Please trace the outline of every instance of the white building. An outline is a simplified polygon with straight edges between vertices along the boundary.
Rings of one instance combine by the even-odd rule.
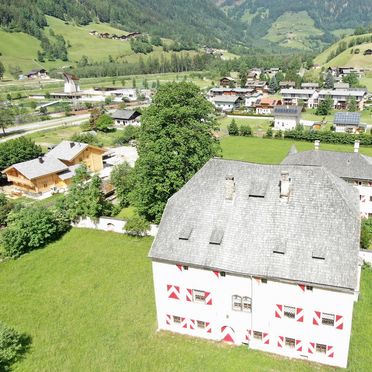
[[[308,88],[298,89],[290,88],[288,89],[282,89],[280,93],[283,97],[283,103],[286,105],[298,105],[301,101],[305,107],[312,108],[316,106],[318,95],[317,90]]]
[[[344,152],[325,151],[319,150],[320,142],[315,140],[315,150],[300,152],[294,151],[285,158],[282,164],[291,165],[312,165],[323,166],[327,168],[334,174],[352,185],[358,190],[360,197],[360,213],[362,218],[372,217],[372,158],[359,153],[359,141],[356,141],[354,147],[354,153]]]
[[[300,122],[302,107],[300,106],[275,106],[273,111],[274,121],[274,129],[281,130],[291,130],[296,128],[296,126],[300,124]]]
[[[361,126],[360,121],[360,113],[358,112],[336,112],[334,119],[334,123],[335,131],[338,132],[356,133],[360,131],[364,131],[364,128]]]
[[[159,231],[149,254],[152,261],[158,328],[177,333],[236,344],[293,358],[303,359],[345,368],[347,363],[352,320],[353,304],[358,298],[360,269],[358,261],[360,222],[357,191],[322,167],[314,167],[263,165],[217,159],[208,162],[183,188],[169,199],[159,227]],[[220,353],[228,352],[221,348]],[[256,367],[247,366],[248,370]]]
[[[244,104],[246,108],[255,108],[256,106],[256,104],[258,104],[263,96],[263,94],[261,93],[256,93],[245,97],[245,104]]]
[[[240,96],[234,95],[220,95],[212,98],[211,101],[214,105],[216,109],[226,112],[230,112],[240,108],[242,106],[243,100]]]
[[[73,74],[63,73],[64,83],[64,93],[71,94],[72,92],[72,94],[80,92],[79,78]]]
[[[328,89],[324,89],[320,90],[318,98],[317,105],[323,100],[324,100],[328,97],[332,98],[333,104],[334,109],[346,109],[350,99],[355,99],[357,103],[359,110],[363,110],[365,101],[367,97],[367,90],[362,88],[356,89],[351,88],[349,89],[336,89],[332,90]]]

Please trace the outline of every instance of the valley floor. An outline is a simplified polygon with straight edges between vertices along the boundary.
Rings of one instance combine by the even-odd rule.
[[[328,371],[335,369],[300,361],[294,361],[241,347],[236,347],[157,331],[150,259],[147,255],[152,239],[136,239],[113,233],[73,229],[59,241],[41,250],[35,251],[17,260],[0,264],[0,312],[2,320],[32,337],[31,349],[14,367],[15,371],[235,371],[243,370],[272,371]],[[369,342],[372,331],[372,269],[364,269],[362,277],[362,294],[355,308],[349,363],[349,371],[367,371],[372,363]]]

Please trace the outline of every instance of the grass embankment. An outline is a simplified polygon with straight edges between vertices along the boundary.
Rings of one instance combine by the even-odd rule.
[[[241,347],[231,347],[226,345],[168,333],[156,333],[156,318],[150,259],[146,258],[152,239],[148,238],[140,239],[131,238],[118,234],[79,229],[73,229],[60,240],[44,249],[33,252],[17,260],[0,264],[0,312],[2,320],[33,337],[31,351],[15,366],[14,371],[234,371],[243,370],[266,371],[328,371],[334,369],[304,362],[287,359]],[[370,311],[372,296],[372,270],[364,270],[362,278],[362,293],[360,302],[356,304],[350,358],[350,371],[368,371],[372,362],[369,348],[371,336],[372,315]]]

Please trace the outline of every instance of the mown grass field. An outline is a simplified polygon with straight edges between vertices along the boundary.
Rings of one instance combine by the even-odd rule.
[[[10,261],[0,264],[0,319],[33,337],[31,349],[14,367],[15,371],[190,371],[330,371],[335,369],[305,362],[287,359],[241,347],[234,347],[223,344],[162,332],[156,332],[156,319],[150,260],[146,257],[152,240],[148,238],[136,239],[117,234],[74,228],[59,241],[41,250],[35,251],[15,261]],[[350,371],[368,371],[372,362],[370,348],[372,317],[370,309],[372,297],[372,270],[364,270],[362,278],[362,293],[360,301],[356,304],[350,353]]]
[[[366,49],[371,48],[371,46],[367,46],[370,44],[364,44],[352,47],[354,49],[359,48],[361,51],[361,53],[356,55],[350,53],[351,47],[327,63],[327,59],[331,52],[336,50],[340,42],[345,42],[347,43],[358,36],[348,36],[337,42],[333,44],[328,48],[321,53],[314,59],[314,63],[317,64],[327,66],[340,66],[363,67],[371,67],[372,62],[370,56],[363,56],[363,51]],[[371,34],[360,35],[362,36],[366,36]]]
[[[234,119],[239,127],[242,125],[249,125],[254,133],[261,132],[265,133],[269,127],[272,120],[263,118],[247,118],[233,117],[235,118],[228,117],[218,118],[218,123],[220,127],[220,129],[223,134],[227,134],[228,132],[227,128],[230,123]]]
[[[318,45],[312,45],[312,42],[309,38],[310,35],[315,36],[320,36],[324,33],[316,27],[314,21],[305,10],[300,12],[286,12],[279,17],[272,25],[264,38],[272,42],[277,43],[282,46],[298,49],[310,49],[311,47],[315,47]]]
[[[221,145],[223,156],[226,159],[238,160],[257,163],[278,164],[285,158],[292,144],[295,144],[298,151],[304,151],[314,149],[314,144],[310,142],[290,141],[292,140],[271,139],[252,137],[241,137],[227,136],[221,139]],[[352,152],[353,150],[353,145],[338,145],[321,143],[321,149],[326,150]],[[372,157],[372,147],[361,147],[359,152]]]

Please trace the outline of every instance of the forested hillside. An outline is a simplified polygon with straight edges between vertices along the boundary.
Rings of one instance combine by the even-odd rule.
[[[9,30],[22,31],[37,37],[41,37],[41,30],[47,23],[44,14],[49,15],[68,21],[72,20],[81,25],[85,25],[93,21],[98,21],[108,23],[125,30],[147,32],[151,34],[192,43],[205,43],[217,45],[221,40],[224,44],[240,38],[236,23],[231,20],[216,6],[212,0],[159,0],[155,1],[149,0],[61,0],[58,1],[50,0],[2,0],[0,4],[0,25]]]

